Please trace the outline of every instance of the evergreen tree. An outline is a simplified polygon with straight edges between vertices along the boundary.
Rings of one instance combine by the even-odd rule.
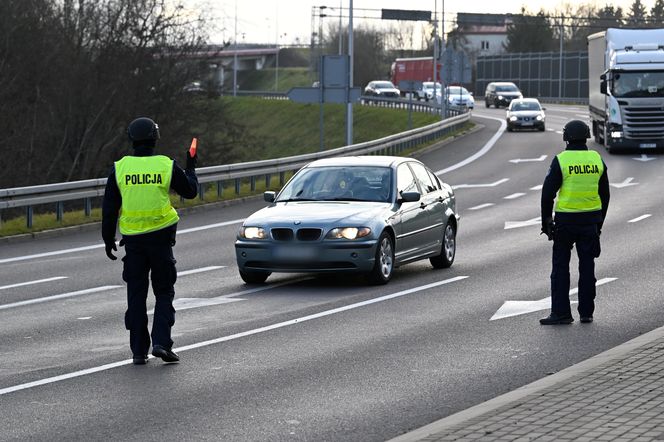
[[[635,0],[630,7],[630,10],[626,21],[626,25],[631,28],[642,28],[647,26],[647,12],[646,7],[642,4],[641,0]]]
[[[598,11],[596,17],[591,21],[591,25],[598,31],[608,28],[617,28],[622,27],[624,21],[623,16],[623,12],[621,7],[614,8],[612,5],[607,5]]]
[[[554,49],[554,35],[553,30],[544,11],[540,11],[537,15],[527,15],[525,8],[522,8],[520,15],[515,15],[512,24],[508,25],[507,34],[507,42],[505,46],[506,51],[515,53],[520,52],[546,52]]]
[[[657,28],[664,27],[664,0],[656,0],[653,6],[650,11],[650,15],[648,21],[651,27]]]

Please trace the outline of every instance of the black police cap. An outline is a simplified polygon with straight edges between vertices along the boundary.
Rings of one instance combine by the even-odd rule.
[[[575,140],[584,141],[590,137],[590,131],[588,125],[582,121],[578,120],[572,120],[565,125],[563,131],[563,141],[571,141]]]
[[[152,119],[145,117],[138,117],[129,124],[127,131],[129,139],[134,142],[141,141],[155,141],[160,138],[159,127]]]

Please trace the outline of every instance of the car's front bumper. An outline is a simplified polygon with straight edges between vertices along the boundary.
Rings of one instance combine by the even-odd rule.
[[[327,241],[294,245],[269,241],[261,241],[237,240],[235,244],[237,264],[240,271],[248,272],[255,271],[284,272],[312,272],[316,273],[335,272],[361,273],[372,271],[374,264],[377,241],[373,240],[345,242],[339,241]]]

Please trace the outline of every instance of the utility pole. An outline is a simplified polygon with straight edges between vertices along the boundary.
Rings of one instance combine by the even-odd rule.
[[[563,70],[563,18],[561,14],[559,30],[560,35],[559,44],[559,85],[558,98],[561,99],[562,97]]]
[[[278,1],[275,1],[275,18],[276,22],[275,29],[276,51],[275,58],[276,56],[275,67],[275,87],[274,89],[276,93],[278,90],[278,80],[279,58],[279,39],[278,16]]]
[[[234,50],[233,73],[233,96],[235,97],[237,94],[237,36],[237,0],[235,0],[235,8],[234,41]]]
[[[348,44],[349,62],[349,70],[348,75],[349,77],[347,97],[347,128],[346,145],[352,145],[353,141],[353,104],[350,98],[350,89],[353,88],[353,54],[354,50],[353,37],[353,0],[349,0],[349,40]]]

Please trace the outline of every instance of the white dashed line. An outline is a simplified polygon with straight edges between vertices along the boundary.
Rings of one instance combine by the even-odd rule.
[[[505,199],[510,200],[518,198],[527,194],[519,192],[518,192],[507,196],[503,197]]]
[[[57,280],[66,279],[68,278],[65,276],[58,276],[56,277],[55,277],[26,282],[13,284],[12,285],[0,286],[0,290],[30,285],[53,281]]]
[[[486,203],[484,204],[483,204],[469,208],[468,210],[479,210],[485,208],[490,207],[494,205],[494,203]]]
[[[641,216],[630,220],[627,222],[632,223],[638,222],[647,218],[651,217],[651,214],[645,214]]]

